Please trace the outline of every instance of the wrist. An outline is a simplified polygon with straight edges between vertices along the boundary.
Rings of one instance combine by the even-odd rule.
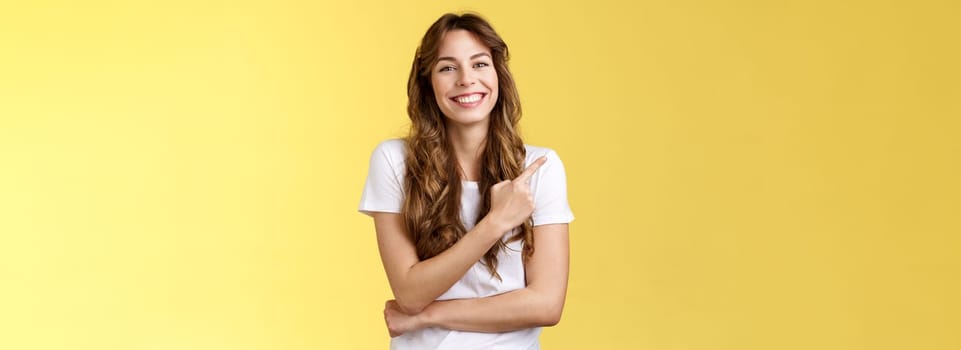
[[[498,238],[503,237],[506,232],[511,230],[511,227],[502,220],[497,219],[495,215],[486,215],[478,225],[482,225],[486,226],[488,230],[492,233],[492,235]]]
[[[417,319],[417,323],[420,329],[431,327],[435,327],[440,326],[437,319],[436,304],[441,303],[440,301],[435,301],[429,305],[414,317],[418,318]]]

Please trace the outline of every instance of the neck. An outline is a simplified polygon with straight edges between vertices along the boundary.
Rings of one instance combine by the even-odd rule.
[[[489,118],[483,122],[469,125],[459,125],[452,123],[448,123],[447,129],[447,133],[453,148],[453,150],[461,169],[464,173],[461,175],[467,180],[477,180],[480,174],[480,163],[487,139],[489,124]]]

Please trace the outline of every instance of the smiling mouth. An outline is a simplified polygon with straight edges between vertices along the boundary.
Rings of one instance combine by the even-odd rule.
[[[473,93],[456,96],[449,99],[463,107],[468,108],[476,106],[480,104],[480,103],[487,94],[483,93]]]

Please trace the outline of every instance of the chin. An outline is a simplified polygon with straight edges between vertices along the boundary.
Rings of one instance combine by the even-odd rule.
[[[485,121],[489,118],[491,110],[487,110],[486,112],[476,111],[456,113],[444,113],[450,123],[451,122],[463,125],[470,125]]]
[[[486,121],[488,119],[489,113],[488,114],[480,115],[473,114],[467,115],[462,115],[464,114],[458,115],[448,116],[448,120],[451,122],[463,125],[470,125]]]

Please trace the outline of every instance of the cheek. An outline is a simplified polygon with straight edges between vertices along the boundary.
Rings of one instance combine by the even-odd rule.
[[[499,88],[497,83],[495,82],[491,82],[493,84],[489,85],[490,96],[491,98],[489,99],[492,103],[496,101],[499,97]]]
[[[494,72],[489,75],[488,75],[486,79],[488,88],[492,91],[495,95],[498,91],[499,84],[496,72]]]
[[[444,96],[446,92],[444,89],[443,81],[433,76],[431,81],[432,85],[432,89],[435,97],[439,105],[444,99]]]

